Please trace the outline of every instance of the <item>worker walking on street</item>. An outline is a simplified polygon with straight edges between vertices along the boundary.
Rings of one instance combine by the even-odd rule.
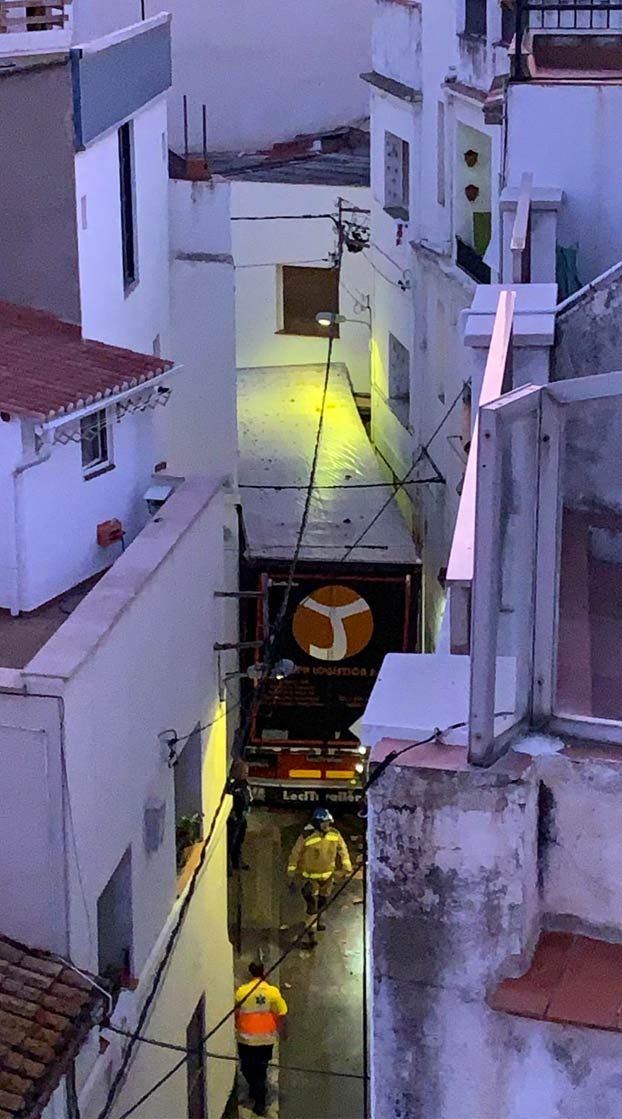
[[[237,1039],[241,1070],[249,1088],[254,1114],[262,1116],[266,1114],[267,1080],[267,1070],[273,1054],[273,1047],[278,1038],[279,1028],[289,1009],[278,988],[265,981],[263,964],[254,962],[249,965],[251,980],[237,989],[235,997],[236,1009],[235,1015]]]
[[[318,808],[296,842],[289,858],[288,875],[293,883],[298,872],[303,880],[302,891],[309,916],[320,915],[309,927],[309,939],[312,946],[317,943],[315,930],[323,931],[326,927],[321,918],[321,914],[332,892],[334,878],[338,861],[345,874],[352,871],[350,856],[344,839],[334,825],[334,819],[327,808]]]

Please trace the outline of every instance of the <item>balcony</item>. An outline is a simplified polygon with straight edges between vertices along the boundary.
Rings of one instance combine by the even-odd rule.
[[[70,45],[71,29],[71,0],[43,0],[36,4],[26,4],[19,0],[0,0],[0,55],[40,54],[65,49]],[[1,38],[5,34],[6,39]]]
[[[515,81],[533,78],[555,80],[577,78],[619,79],[622,73],[622,2],[611,0],[517,0],[515,7],[515,19],[512,75]]]

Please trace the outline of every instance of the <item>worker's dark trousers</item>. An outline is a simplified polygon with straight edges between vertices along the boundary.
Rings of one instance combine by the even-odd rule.
[[[243,1076],[247,1082],[251,1098],[260,1111],[266,1108],[267,1078],[268,1065],[271,1060],[273,1051],[273,1045],[260,1045],[256,1046],[238,1043],[238,1050]]]

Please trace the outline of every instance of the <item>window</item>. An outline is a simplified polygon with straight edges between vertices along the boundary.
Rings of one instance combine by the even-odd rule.
[[[98,971],[100,975],[110,980],[116,989],[131,976],[133,931],[132,912],[131,856],[131,848],[128,847],[100,896],[97,903],[98,965]]]
[[[338,270],[333,268],[305,267],[285,265],[281,268],[282,282],[282,332],[288,334],[325,337],[328,330],[316,321],[316,314],[323,311],[339,312],[339,281]],[[338,328],[334,327],[334,334],[338,337]]]
[[[176,831],[176,853],[178,874],[182,871],[196,844],[200,842],[203,834],[202,821],[202,743],[200,730],[195,728],[185,744],[173,769]]]
[[[409,221],[409,183],[410,179],[409,162],[409,143],[389,132],[385,132],[385,199],[384,208],[391,216]]]
[[[476,36],[485,37],[487,32],[487,0],[465,0],[465,33]]]
[[[388,338],[389,366],[389,400],[392,408],[404,426],[408,426],[409,420],[410,380],[410,351],[390,332]]]
[[[516,21],[516,15],[510,0],[501,0],[502,11],[501,16],[502,21],[501,32],[501,40],[503,44],[508,45],[511,43],[515,33]]]
[[[205,1072],[205,1058],[202,1049],[205,1032],[205,995],[199,1000],[186,1031],[186,1047],[188,1051],[188,1058],[186,1063],[187,1075],[187,1083],[188,1119],[207,1119],[206,1079]]]
[[[102,469],[111,465],[110,450],[110,436],[106,410],[101,410],[84,417],[80,422],[80,434],[83,472],[88,476]]]
[[[437,109],[437,200],[438,204],[444,207],[446,204],[446,182],[445,159],[445,106],[444,102],[438,102]]]
[[[122,253],[124,287],[126,291],[138,281],[137,261],[135,219],[134,161],[132,123],[128,122],[119,128],[119,153]]]

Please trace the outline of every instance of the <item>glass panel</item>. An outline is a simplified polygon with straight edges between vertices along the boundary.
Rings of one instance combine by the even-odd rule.
[[[494,732],[496,736],[525,716],[530,706],[536,546],[538,411],[533,411],[528,414],[500,424],[499,450],[500,488],[498,535],[499,576],[493,624],[496,630],[496,680]]]
[[[622,400],[617,396],[573,402],[564,406],[564,426],[561,474],[561,545],[557,640],[557,672],[555,709],[558,714],[622,721],[622,455]]]

